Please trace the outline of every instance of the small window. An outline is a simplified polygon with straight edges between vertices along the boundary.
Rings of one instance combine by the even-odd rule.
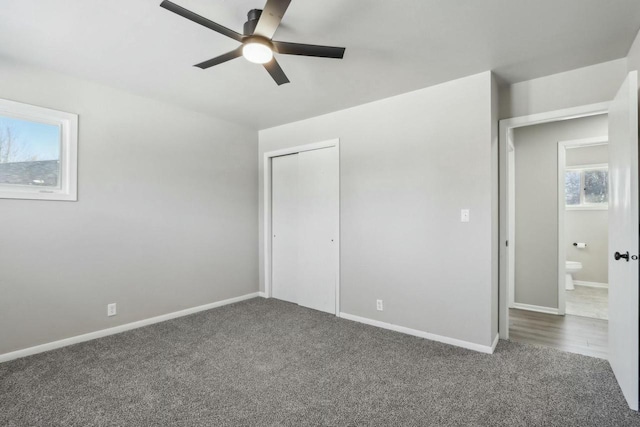
[[[570,170],[565,172],[565,190],[566,206],[573,206],[580,205],[581,199],[581,173],[577,171]]]
[[[586,170],[583,172],[584,180],[584,204],[608,204],[608,171],[604,168],[599,170]]]
[[[607,165],[593,165],[589,166],[573,167],[565,169],[565,204],[568,209],[608,209],[608,169]]]
[[[55,200],[77,200],[77,115],[0,99],[0,198]]]

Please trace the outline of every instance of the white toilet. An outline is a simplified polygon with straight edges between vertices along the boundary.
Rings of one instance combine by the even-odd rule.
[[[582,265],[581,262],[571,261],[566,261],[565,271],[566,275],[565,284],[565,290],[574,290],[575,288],[572,274],[576,273],[582,269]]]

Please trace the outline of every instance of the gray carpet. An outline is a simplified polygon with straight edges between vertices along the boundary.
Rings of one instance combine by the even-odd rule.
[[[0,426],[222,426],[319,425],[496,426],[621,426],[640,425],[640,416],[628,409],[607,361],[518,343],[500,342],[495,355],[487,355],[352,322],[276,300],[256,299],[6,363],[0,365]]]

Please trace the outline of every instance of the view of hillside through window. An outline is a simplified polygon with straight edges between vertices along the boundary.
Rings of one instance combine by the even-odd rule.
[[[54,187],[59,186],[60,164],[60,126],[8,117],[0,115],[0,185],[22,185]]]

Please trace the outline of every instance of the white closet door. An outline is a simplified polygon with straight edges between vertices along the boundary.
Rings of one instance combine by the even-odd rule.
[[[339,216],[339,164],[337,147],[332,147],[298,153],[298,174],[298,231],[299,237],[298,270],[299,285],[298,292],[298,304],[307,307],[334,314],[336,313],[336,288],[338,277],[337,269]]]
[[[298,200],[299,196],[298,183],[298,154],[272,158],[272,297],[291,302],[298,303],[298,268]]]

